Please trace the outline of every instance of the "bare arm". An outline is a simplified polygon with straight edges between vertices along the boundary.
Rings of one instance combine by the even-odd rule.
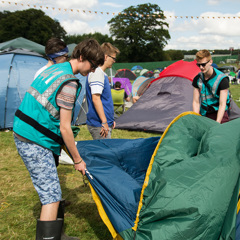
[[[82,172],[83,175],[85,175],[86,164],[82,159],[76,147],[73,133],[71,127],[71,122],[72,110],[64,109],[65,108],[60,108],[60,130],[65,144],[71,155],[73,159],[74,163],[77,163],[81,161],[81,163],[77,164],[74,164],[75,169]]]
[[[107,121],[107,119],[105,115],[101,99],[101,95],[99,94],[92,94],[92,100],[95,108],[98,115],[101,120],[102,123],[104,123],[103,126],[104,126],[101,130],[100,132],[101,136],[106,137],[108,135],[109,127]]]
[[[217,117],[216,121],[220,123],[221,123],[223,117],[225,112],[227,100],[228,94],[228,89],[223,89],[225,90],[221,90],[220,93],[219,103],[219,107],[217,115]]]
[[[193,93],[193,101],[192,105],[193,109],[193,112],[195,112],[199,114],[200,112],[200,102],[199,98],[200,100],[200,95],[199,90],[198,88],[194,88]]]

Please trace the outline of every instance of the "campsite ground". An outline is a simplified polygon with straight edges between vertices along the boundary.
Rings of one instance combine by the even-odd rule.
[[[39,216],[40,208],[40,203],[37,195],[33,188],[29,175],[23,163],[17,153],[13,140],[12,131],[1,131],[0,134],[0,206],[0,240],[22,240],[35,239],[35,234],[36,220]],[[61,183],[64,198],[71,201],[72,204],[66,208],[65,230],[68,235],[77,236],[84,240],[103,240],[112,239],[108,230],[100,218],[95,204],[91,196],[90,190],[88,186],[84,187],[82,175],[74,170],[72,166],[66,165],[60,165],[58,168],[59,176]],[[129,139],[142,138],[147,138],[153,136],[158,136],[158,134],[153,134],[141,132],[118,130],[113,130],[113,138],[125,138]],[[81,125],[81,130],[77,138],[78,141],[87,140],[92,139],[86,127]],[[240,85],[231,85],[231,93],[234,100],[240,99]],[[240,108],[240,102],[237,102],[237,103]]]

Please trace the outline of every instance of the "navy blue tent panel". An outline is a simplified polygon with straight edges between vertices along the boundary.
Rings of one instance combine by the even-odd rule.
[[[100,198],[105,211],[117,232],[121,232],[126,229],[133,227],[135,220],[142,187],[145,176],[150,160],[160,138],[158,137],[151,137],[153,138],[141,139],[136,139],[132,140],[128,139],[106,139],[102,140],[80,141],[76,145],[81,156],[87,164],[87,169],[92,177],[89,177],[89,181]]]
[[[32,83],[35,73],[48,62],[41,56],[33,55],[32,56],[30,52],[29,55],[25,54],[19,54],[14,52],[7,54],[0,54],[0,74],[1,78],[0,91],[0,129],[8,128],[12,128],[15,111],[16,111],[22,101],[26,91]]]

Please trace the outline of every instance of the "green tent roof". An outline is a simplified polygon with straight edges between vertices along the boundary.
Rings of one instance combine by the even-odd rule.
[[[20,37],[1,43],[0,44],[0,50],[3,50],[9,48],[20,48],[27,49],[29,50],[34,51],[41,54],[45,54],[45,47],[42,45],[29,40],[22,37]]]
[[[70,44],[67,45],[67,46],[69,50],[69,51],[68,55],[71,56],[74,49],[77,45],[78,44],[72,43]]]

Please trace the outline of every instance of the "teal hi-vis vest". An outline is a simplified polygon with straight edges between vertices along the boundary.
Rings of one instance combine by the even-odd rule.
[[[76,100],[81,92],[81,84],[79,83],[79,79],[74,76],[72,70],[70,63],[66,62],[67,63],[56,64],[51,66],[44,71],[35,79],[30,87],[27,91],[19,108],[15,114],[13,127],[13,131],[23,137],[42,146],[51,150],[54,154],[59,155],[63,141],[60,130],[60,109],[56,103],[56,97],[62,85],[67,82],[72,80],[77,81],[78,85]],[[75,112],[73,108],[72,113]]]
[[[209,80],[205,81],[203,73],[199,73],[199,77],[197,83],[198,86],[200,90],[200,96],[201,102],[200,113],[202,116],[206,116],[206,113],[211,113],[219,110],[219,96],[217,92],[219,85],[222,80],[222,79],[226,77],[227,76],[220,71],[214,68],[215,73],[216,71],[216,76],[213,78]],[[228,91],[228,93],[227,102],[225,110],[228,110],[230,102],[230,95]]]

